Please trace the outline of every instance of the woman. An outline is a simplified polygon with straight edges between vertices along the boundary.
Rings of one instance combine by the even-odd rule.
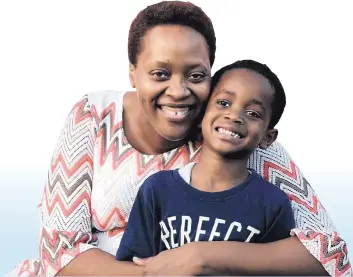
[[[234,242],[197,242],[164,252],[155,257],[133,263],[116,261],[114,255],[118,247],[138,187],[146,177],[158,170],[176,168],[197,159],[201,144],[197,137],[197,125],[210,92],[211,68],[215,58],[216,42],[212,23],[202,10],[190,3],[178,2],[162,2],[148,7],[139,14],[132,23],[129,35],[130,82],[137,92],[122,93],[113,91],[93,93],[84,97],[74,106],[67,119],[54,153],[40,208],[41,222],[40,259],[23,261],[10,275],[59,275],[191,275],[206,274],[261,275],[323,275],[328,274],[337,276],[351,274],[345,243],[338,236],[329,218],[312,189],[281,145],[277,144],[268,151],[258,150],[249,161],[249,165],[271,182],[279,186],[289,194],[295,214],[297,228],[293,230],[293,237],[278,242],[265,244],[253,244]]]

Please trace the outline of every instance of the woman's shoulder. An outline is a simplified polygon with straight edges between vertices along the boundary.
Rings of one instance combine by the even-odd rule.
[[[123,106],[123,102],[124,96],[129,91],[117,90],[101,90],[99,91],[89,92],[81,98],[81,103],[84,102],[86,109],[90,112],[91,116],[96,122],[100,122],[106,119],[112,120],[115,122],[120,122],[122,119]]]
[[[124,96],[127,92],[128,91],[116,90],[99,90],[101,91],[96,91],[88,93],[85,97],[86,97],[91,108],[94,107],[94,108],[97,112],[101,112],[105,110],[106,109],[122,109]]]

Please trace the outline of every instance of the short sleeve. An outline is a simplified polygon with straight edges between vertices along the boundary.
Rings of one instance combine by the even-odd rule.
[[[278,207],[275,218],[273,219],[273,223],[263,236],[260,242],[264,243],[276,241],[286,238],[290,237],[291,230],[295,227],[295,222],[290,202],[287,197],[281,201],[281,203]]]
[[[97,247],[97,239],[92,234],[91,211],[91,198],[93,171],[93,152],[95,136],[94,125],[87,96],[85,96],[75,105],[69,114],[63,127],[56,146],[52,156],[51,163],[48,171],[48,175],[39,209],[41,224],[41,229],[39,247],[40,260],[37,266],[42,275],[47,276],[54,276],[64,267],[79,255],[89,249]]]

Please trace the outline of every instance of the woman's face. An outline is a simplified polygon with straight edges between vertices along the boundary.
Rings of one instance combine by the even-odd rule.
[[[130,78],[132,86],[136,88],[139,104],[142,109],[144,115],[151,126],[164,138],[171,141],[178,141],[185,138],[198,117],[210,93],[211,69],[208,51],[208,46],[203,36],[196,31],[188,27],[173,25],[161,25],[150,29],[145,35],[141,43],[141,51],[137,58],[137,66],[130,65]]]

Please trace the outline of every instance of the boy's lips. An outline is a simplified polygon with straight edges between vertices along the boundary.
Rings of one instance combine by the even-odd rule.
[[[216,128],[215,126],[215,131],[230,138],[239,140],[240,139],[244,139],[246,136],[246,134],[242,131],[239,130],[239,128],[235,128],[234,126],[217,126]]]

